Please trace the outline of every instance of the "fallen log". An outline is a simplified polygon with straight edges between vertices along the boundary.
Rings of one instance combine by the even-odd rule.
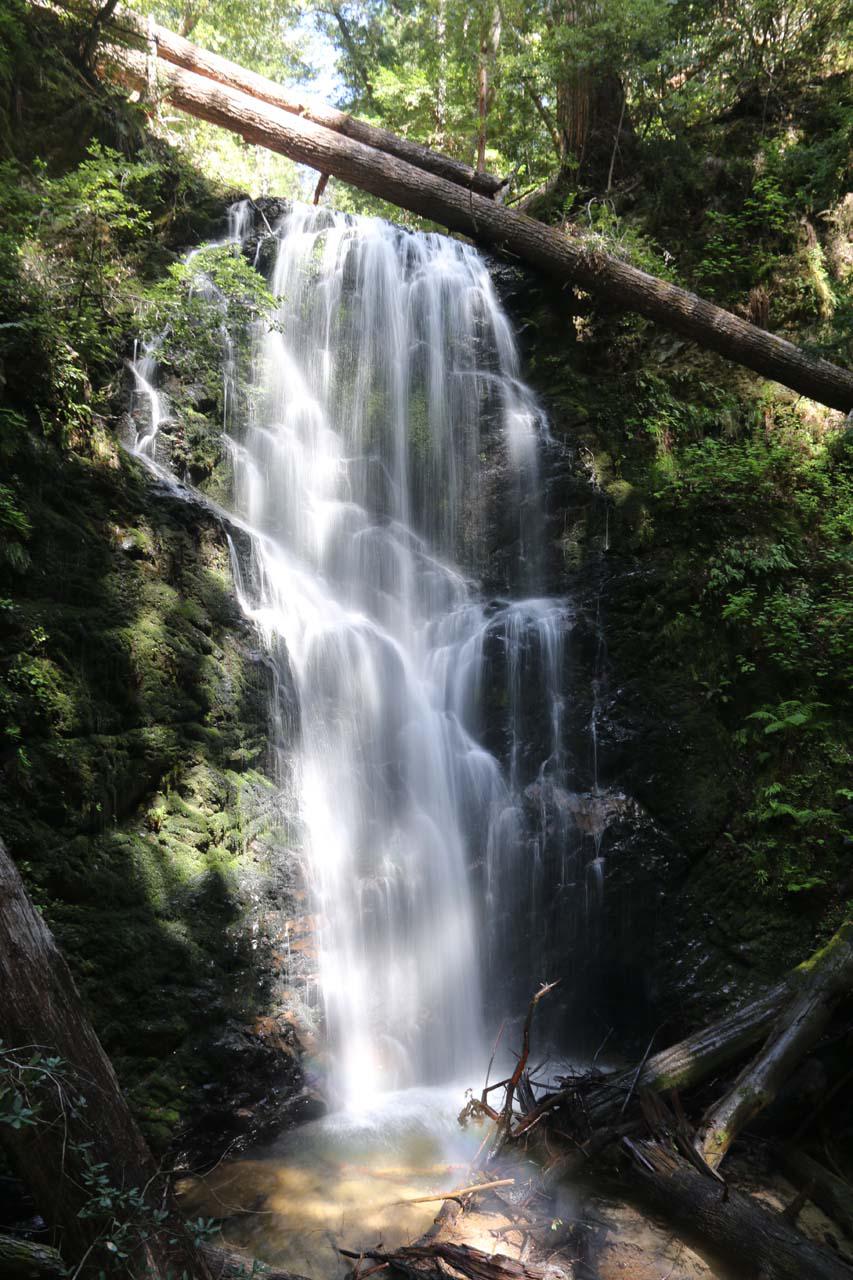
[[[618,305],[651,318],[730,359],[826,405],[846,411],[853,408],[853,373],[816,357],[677,286],[654,277],[605,252],[587,239],[540,223],[389,154],[194,73],[158,60],[161,91],[179,109],[239,134],[248,142],[266,147],[470,237],[496,251],[513,255],[565,286],[576,285]],[[141,53],[111,46],[104,50],[102,73],[124,85],[145,90],[147,62]]]
[[[821,1037],[839,1001],[853,989],[853,922],[848,922],[837,932],[826,946],[801,969],[804,979],[802,987],[782,1010],[758,1056],[740,1074],[726,1095],[708,1110],[699,1129],[697,1147],[705,1161],[713,1168],[717,1167],[742,1129],[771,1102],[794,1068]]]
[[[594,1135],[619,1126],[628,1101],[642,1091],[660,1093],[682,1091],[703,1081],[720,1069],[734,1063],[771,1033],[769,1044],[778,1044],[779,1051],[772,1055],[774,1072],[764,1080],[766,1102],[814,1041],[839,1001],[853,989],[853,923],[846,922],[826,946],[793,970],[789,976],[716,1023],[647,1058],[638,1070],[633,1067],[609,1073],[588,1072],[565,1078],[561,1089],[545,1095],[516,1123],[511,1136],[519,1139],[550,1113],[560,1113],[560,1123],[577,1134]],[[738,1095],[741,1106],[727,1123],[745,1123],[760,1107],[750,1113],[745,1081]],[[704,1120],[717,1126],[716,1150],[720,1150],[719,1132],[723,1103]],[[720,1160],[709,1160],[704,1148],[700,1156],[714,1168]],[[752,1079],[757,1085],[763,1076],[756,1072]]]
[[[301,1276],[264,1265],[260,1269],[258,1263],[254,1259],[211,1244],[202,1244],[199,1248],[211,1273],[212,1280],[261,1280],[301,1280],[306,1280]]]
[[[145,23],[129,11],[119,10],[110,24],[111,33],[118,36],[126,34],[144,41],[153,39],[159,58],[285,111],[297,115],[351,139],[405,161],[409,164],[490,198],[506,186],[508,180],[475,169],[463,162],[434,151],[424,145],[363,121],[300,92],[286,88],[225,58],[206,50],[157,23]]]
[[[853,1239],[853,1187],[806,1154],[793,1147],[783,1147],[773,1152],[775,1159],[785,1176],[832,1219],[849,1239]]]
[[[658,1211],[682,1230],[686,1238],[694,1238],[712,1247],[740,1273],[751,1280],[758,1276],[765,1280],[850,1280],[853,1270],[835,1253],[810,1241],[781,1213],[775,1214],[748,1195],[729,1189],[724,1191],[716,1181],[704,1176],[680,1156],[654,1142],[624,1138],[621,1144],[631,1159],[631,1179]]]
[[[573,1128],[592,1135],[619,1125],[627,1102],[640,1091],[665,1092],[698,1084],[719,1069],[735,1061],[766,1035],[790,995],[792,979],[780,983],[711,1026],[705,1027],[681,1041],[647,1058],[639,1071],[634,1067],[609,1073],[589,1072],[565,1079],[564,1087],[541,1098],[513,1128],[512,1138],[520,1138],[549,1113],[565,1111]]]
[[[60,1280],[70,1274],[59,1252],[50,1246],[0,1233],[0,1275],[6,1280]]]

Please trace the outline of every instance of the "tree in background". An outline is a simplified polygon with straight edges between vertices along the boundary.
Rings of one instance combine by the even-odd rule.
[[[531,6],[516,0],[478,0],[473,6],[452,0],[315,0],[314,14],[326,38],[334,45],[347,106],[389,127],[483,166],[514,173],[517,194],[558,195],[561,207],[581,195],[605,192],[633,173],[636,140],[676,136],[757,100],[767,114],[795,83],[826,76],[845,67],[843,34],[849,28],[850,0],[628,0],[540,0]]]
[[[306,58],[307,30],[303,22],[305,7],[303,0],[140,0],[128,7],[146,15],[151,14],[156,20],[214,52],[222,54],[253,70],[286,83],[307,78],[311,74]]]

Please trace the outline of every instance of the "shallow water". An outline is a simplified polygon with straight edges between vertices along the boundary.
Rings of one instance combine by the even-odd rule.
[[[441,1199],[415,1204],[405,1202],[466,1185],[469,1164],[483,1139],[479,1128],[461,1129],[456,1118],[466,1098],[462,1088],[418,1088],[390,1093],[362,1112],[338,1112],[295,1129],[249,1157],[221,1165],[204,1177],[186,1180],[179,1189],[187,1214],[222,1219],[224,1241],[266,1262],[318,1280],[346,1274],[353,1264],[338,1253],[338,1246],[355,1251],[380,1245],[392,1248],[414,1241],[427,1229],[442,1205]]]

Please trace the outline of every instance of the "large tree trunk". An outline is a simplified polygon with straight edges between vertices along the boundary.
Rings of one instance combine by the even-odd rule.
[[[355,118],[340,110],[280,85],[225,58],[205,50],[157,23],[152,23],[150,29],[156,44],[159,58],[285,111],[299,116],[370,147],[401,159],[414,166],[486,196],[492,196],[506,184],[503,179],[431,150],[425,146]],[[126,33],[142,41],[147,35],[149,26],[124,9],[111,27],[115,34]]]
[[[853,1270],[835,1253],[810,1242],[781,1214],[775,1214],[747,1195],[723,1187],[711,1178],[704,1176],[677,1155],[653,1142],[626,1140],[624,1144],[633,1159],[632,1178],[665,1217],[679,1225],[688,1239],[693,1238],[711,1246],[742,1275],[773,1280],[851,1280]]]
[[[647,316],[717,352],[822,403],[845,411],[853,407],[853,374],[826,361],[809,356],[793,345],[674,285],[655,278],[587,244],[584,239],[544,225],[390,155],[183,69],[160,63],[163,93],[180,109],[240,134],[249,142],[262,145],[462,233],[498,251],[514,255],[563,285],[577,285],[618,305]],[[145,58],[131,50],[107,50],[105,72],[138,89],[145,82]]]
[[[613,71],[596,66],[584,65],[582,59],[567,52],[566,62],[557,76],[555,87],[555,107],[560,140],[561,165],[559,173],[537,193],[531,193],[531,200],[544,201],[552,190],[600,189],[604,187],[606,174],[609,191],[618,153],[634,132],[626,115],[626,96],[621,77]],[[561,0],[554,6],[551,21],[553,29],[576,28],[581,31],[590,24],[593,12],[588,0]]]
[[[794,1068],[820,1038],[840,1000],[853,989],[853,922],[844,925],[821,952],[809,963],[803,987],[783,1009],[759,1055],[740,1074],[727,1094],[707,1112],[699,1132],[698,1146],[705,1161],[714,1169],[719,1165],[738,1133],[771,1102]]]
[[[153,1213],[168,1203],[168,1189],[135,1124],[110,1063],[95,1034],[69,970],[48,927],[30,901],[17,870],[0,841],[0,1041],[0,1067],[6,1082],[35,1113],[35,1123],[0,1126],[0,1140],[46,1221],[66,1262],[79,1265],[86,1257],[94,1265],[107,1241],[112,1219],[122,1217],[122,1206],[101,1211],[94,1197],[93,1168],[99,1165],[118,1194],[137,1188],[150,1212],[150,1238],[134,1235],[125,1265],[125,1275],[153,1280],[176,1273],[207,1280],[210,1274],[177,1216],[170,1214],[158,1229]],[[49,1059],[59,1059],[51,1068],[41,1065]]]

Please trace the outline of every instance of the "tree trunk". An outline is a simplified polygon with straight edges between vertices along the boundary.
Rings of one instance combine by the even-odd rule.
[[[561,143],[561,166],[567,187],[603,188],[605,175],[614,167],[620,139],[634,136],[631,125],[626,119],[626,97],[622,80],[617,73],[599,66],[583,66],[577,58],[569,58],[555,84],[555,105]],[[591,11],[588,0],[562,0],[554,15],[555,26],[582,29],[590,23]]]
[[[793,1069],[820,1038],[840,1000],[853,989],[853,922],[843,926],[823,950],[816,955],[806,971],[806,982],[791,1004],[786,1004],[759,1055],[741,1073],[728,1093],[708,1111],[699,1130],[698,1146],[705,1161],[714,1169],[718,1166],[740,1131],[774,1099],[780,1087],[790,1075]]]
[[[279,85],[220,56],[203,49],[159,24],[153,23],[152,28],[160,58],[170,63],[317,124],[403,160],[407,163],[486,196],[492,196],[505,185],[504,180],[488,173],[476,171],[462,162],[435,152],[423,145],[357,119],[344,112]],[[123,9],[110,29],[117,35],[129,32],[135,37],[144,39],[146,28],[135,15]]]
[[[649,317],[719,353],[824,404],[847,411],[853,406],[853,373],[806,354],[801,349],[676,286],[649,275],[569,234],[542,224],[388,154],[374,150],[350,138],[180,68],[161,64],[164,94],[180,109],[240,134],[251,143],[263,145],[470,237],[498,251],[514,255],[563,285],[577,285],[616,304]],[[131,50],[109,50],[106,73],[136,88],[144,78],[144,58]]]
[[[487,141],[487,121],[494,97],[493,74],[499,47],[501,31],[501,9],[495,2],[484,17],[480,44],[478,74],[478,139],[476,169],[479,174],[485,172],[485,157]]]
[[[69,970],[48,927],[30,901],[17,870],[0,841],[0,1041],[0,1069],[12,1089],[35,1114],[33,1123],[0,1125],[0,1140],[46,1221],[66,1262],[80,1264],[86,1257],[94,1264],[121,1209],[100,1212],[93,1193],[93,1168],[99,1165],[115,1190],[114,1201],[136,1187],[150,1212],[151,1237],[134,1236],[124,1274],[152,1279],[183,1270],[192,1277],[208,1280],[209,1273],[176,1215],[170,1215],[158,1229],[152,1214],[168,1201],[168,1190],[135,1124],[110,1063],[95,1034]],[[53,1067],[41,1064],[52,1058],[60,1059]],[[40,1064],[29,1065],[34,1054]]]
[[[0,1238],[0,1275],[6,1280],[57,1280],[70,1275],[58,1251],[48,1246],[2,1234]]]
[[[853,1270],[836,1254],[809,1241],[781,1214],[774,1214],[748,1195],[721,1187],[719,1183],[701,1174],[679,1156],[654,1142],[624,1140],[623,1145],[632,1158],[632,1179],[665,1217],[683,1229],[686,1239],[691,1237],[711,1246],[740,1273],[752,1280],[757,1276],[765,1280],[851,1280]]]
[[[435,116],[437,146],[443,147],[447,145],[447,0],[438,0],[436,15],[436,40],[438,51],[438,70],[437,74]]]

